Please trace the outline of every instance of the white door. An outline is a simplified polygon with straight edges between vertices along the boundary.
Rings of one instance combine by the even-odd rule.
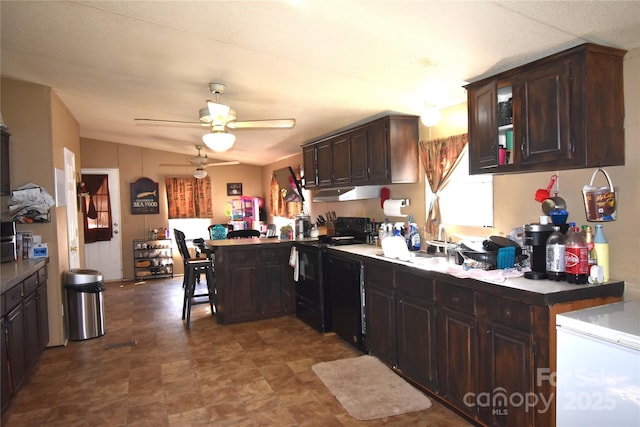
[[[96,169],[82,168],[82,174],[108,174],[109,195],[111,208],[113,235],[111,241],[103,241],[91,243],[85,243],[85,253],[86,267],[100,272],[103,276],[103,280],[107,281],[118,280],[122,280],[122,252],[120,228],[121,216],[119,173],[118,169]]]
[[[65,147],[63,150],[64,162],[65,187],[66,199],[67,200],[66,209],[68,245],[69,269],[80,268],[79,240],[78,231],[77,197],[75,161],[75,154]]]

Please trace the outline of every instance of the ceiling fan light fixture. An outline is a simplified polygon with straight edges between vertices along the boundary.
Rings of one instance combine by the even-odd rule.
[[[215,131],[206,134],[202,136],[203,141],[207,147],[214,151],[219,152],[227,151],[234,145],[236,136],[227,132],[219,131]]]
[[[194,170],[193,175],[196,179],[201,179],[205,178],[208,174],[206,170],[205,171],[202,167],[198,167],[198,168]]]
[[[439,109],[435,106],[431,104],[426,104],[420,118],[423,125],[430,127],[437,125],[441,119],[441,113]]]

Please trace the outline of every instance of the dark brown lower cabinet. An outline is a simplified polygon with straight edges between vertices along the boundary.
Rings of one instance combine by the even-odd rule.
[[[1,295],[2,299],[0,306],[2,310],[0,319],[2,364],[0,371],[1,386],[0,391],[2,414],[6,410],[15,395],[28,377],[35,369],[40,356],[48,343],[47,272],[46,264],[42,268],[27,276],[21,281],[9,288]]]
[[[582,287],[568,290],[566,294],[540,295],[467,279],[460,279],[388,262],[364,258],[367,335],[366,339],[369,352],[393,367],[395,371],[449,404],[478,424],[489,426],[549,426],[555,424],[555,407],[552,377],[555,371],[555,314],[620,301],[624,290],[623,282],[586,289]]]
[[[288,262],[291,244],[275,243],[262,245],[249,242],[245,245],[225,246],[215,246],[215,270],[218,310],[216,317],[218,323],[226,324],[243,322],[292,313],[295,308],[295,296],[293,282],[293,271]]]

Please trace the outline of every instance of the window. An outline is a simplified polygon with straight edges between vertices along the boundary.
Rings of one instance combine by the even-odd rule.
[[[165,181],[168,207],[168,219],[189,218],[213,218],[212,208],[211,182],[209,177],[198,179],[191,177],[166,177]]]
[[[92,174],[83,174],[82,177],[84,189],[84,195],[82,199],[82,206],[84,222],[84,227],[85,243],[92,243],[100,241],[110,241],[113,235],[111,213],[111,208],[109,196],[108,175],[104,174],[90,175]]]

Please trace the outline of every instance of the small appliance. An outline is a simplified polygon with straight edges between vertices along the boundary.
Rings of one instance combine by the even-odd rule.
[[[1,222],[0,243],[0,260],[2,263],[9,262],[13,262],[17,260],[16,253],[16,229],[15,222]]]
[[[524,226],[524,244],[528,251],[530,258],[531,270],[524,273],[525,278],[538,280],[547,278],[546,269],[546,241],[553,231],[553,224],[528,224]]]
[[[296,238],[305,238],[310,237],[311,223],[310,216],[302,213],[296,216],[295,221],[295,228]]]

